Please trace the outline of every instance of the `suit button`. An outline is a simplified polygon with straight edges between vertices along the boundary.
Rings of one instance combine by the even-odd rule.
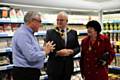
[[[89,61],[88,57],[86,60]]]
[[[94,66],[97,67],[97,65]]]
[[[87,73],[90,74],[90,72]]]
[[[94,59],[97,60],[97,58]]]
[[[96,49],[94,52],[96,53]]]
[[[88,69],[90,66],[91,65],[88,65]]]
[[[98,72],[94,72],[97,74],[98,74]]]

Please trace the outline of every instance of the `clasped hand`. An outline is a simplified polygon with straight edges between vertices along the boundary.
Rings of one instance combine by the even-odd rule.
[[[58,51],[57,50],[56,55],[61,56],[68,56],[72,54],[73,54],[73,50],[71,49],[62,49]]]

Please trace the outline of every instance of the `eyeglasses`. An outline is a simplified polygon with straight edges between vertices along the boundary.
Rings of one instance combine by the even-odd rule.
[[[57,19],[57,21],[64,21],[64,19]]]
[[[69,20],[63,19],[57,19],[57,21],[67,21]]]
[[[34,18],[32,19],[38,22],[41,23],[41,20],[40,20]]]

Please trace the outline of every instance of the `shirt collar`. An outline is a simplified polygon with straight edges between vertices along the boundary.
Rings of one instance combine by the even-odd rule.
[[[23,27],[31,33],[34,34],[33,30],[25,24],[24,23],[25,27]]]

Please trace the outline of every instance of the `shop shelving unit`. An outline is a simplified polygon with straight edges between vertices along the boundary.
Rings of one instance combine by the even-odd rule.
[[[81,43],[81,39],[83,39],[87,34],[87,30],[85,28],[85,23],[90,20],[94,19],[98,20],[99,16],[98,15],[99,12],[98,11],[94,13],[95,12],[91,13],[90,11],[82,13],[78,13],[81,11],[74,11],[67,9],[63,10],[65,11],[69,14],[70,14],[71,21],[69,21],[68,26],[70,28],[77,30],[78,35],[79,39],[79,43]],[[12,53],[11,46],[11,39],[13,35],[15,30],[19,25],[23,23],[22,18],[19,19],[21,20],[15,21],[16,20],[13,15],[12,19],[13,20],[9,19],[6,20],[6,16],[4,19],[0,19],[0,42],[2,42],[2,40],[5,45],[6,45],[5,48],[0,49],[0,53],[1,52],[5,55],[9,53],[11,54]],[[56,19],[56,14],[60,11],[64,9],[52,9],[48,8],[50,9],[45,8],[41,9],[43,8],[38,9],[37,7],[37,10],[39,10],[47,15],[44,16],[43,23],[42,31],[40,31],[36,33],[35,34],[36,38],[37,36],[38,42],[42,45],[44,42],[44,40],[46,32],[47,29],[54,28],[54,27],[56,23],[54,23]],[[111,43],[114,43],[115,47],[114,45],[116,53],[116,57],[111,66],[110,65],[110,70],[115,70],[119,72],[120,70],[120,65],[119,67],[120,61],[120,56],[118,51],[120,50],[120,44],[118,48],[118,46],[120,39],[115,40],[116,38],[111,36],[114,34],[114,36],[118,36],[120,38],[120,26],[118,27],[119,29],[117,29],[117,27],[113,29],[113,27],[111,27],[113,22],[117,23],[114,21],[111,21],[110,19],[110,30],[108,24],[105,23],[108,23],[106,20],[104,24],[107,24],[103,26],[104,31],[103,29],[102,33],[108,35],[110,37]],[[81,72],[80,71],[79,65],[80,53],[74,57],[74,62],[75,70],[74,68],[75,73],[73,74],[79,73],[77,72]],[[16,24],[16,28],[15,29],[11,28],[12,29],[9,28],[5,30],[11,29],[10,30],[12,30],[8,32],[4,31],[1,31],[4,29],[1,29],[1,25],[3,26],[7,26],[2,24],[9,24],[11,26],[15,26]],[[0,70],[6,70],[12,68],[12,67],[11,63],[9,67],[9,65],[7,66],[0,66]],[[81,21],[78,20],[80,19],[84,19],[83,16],[84,18],[85,16],[85,20]],[[28,10],[23,10],[23,12],[27,11]],[[78,15],[81,14],[82,14],[82,18],[81,16]],[[43,76],[43,78],[48,76],[44,75],[46,76]],[[18,6],[17,8],[22,8]],[[25,8],[24,6],[22,9]],[[89,12],[90,13],[90,15],[89,17]],[[49,19],[46,18],[50,17],[49,18]],[[11,6],[6,6],[9,7]],[[104,16],[104,11],[103,14]],[[91,15],[92,14],[93,14],[95,15]],[[107,26],[106,28],[104,27]],[[31,9],[30,7],[29,9]],[[118,23],[120,22],[116,22]],[[104,23],[104,20],[103,21]],[[113,40],[115,41],[112,41]],[[116,49],[117,48],[119,49]]]
[[[118,9],[117,11],[113,11],[103,12],[103,32],[102,30],[103,34],[110,36],[109,37],[111,42],[114,49],[116,53],[116,57],[114,59],[112,63],[109,67],[109,72],[115,74],[120,74],[120,20],[119,16],[120,18],[120,13]]]

